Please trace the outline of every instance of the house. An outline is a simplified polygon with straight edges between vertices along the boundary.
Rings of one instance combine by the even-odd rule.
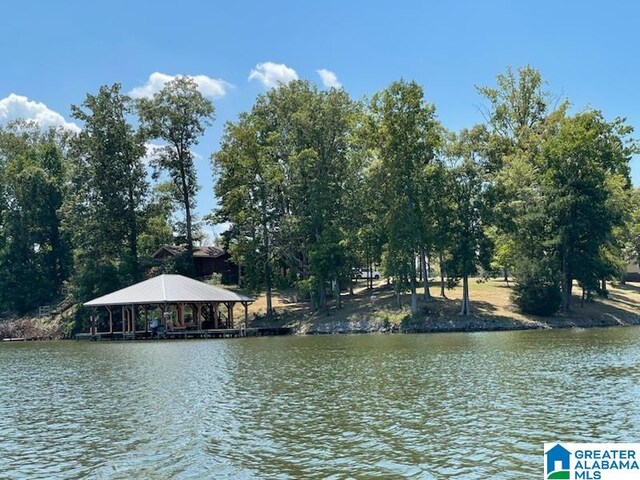
[[[624,276],[624,281],[636,282],[640,282],[640,267],[636,259],[632,259],[627,262],[625,275]]]
[[[198,278],[208,277],[214,274],[220,274],[222,283],[227,284],[233,284],[238,283],[239,271],[239,266],[230,259],[229,253],[216,246],[194,246],[193,257],[195,273]],[[153,254],[153,258],[161,260],[177,256],[185,252],[185,247],[179,246],[163,246]]]
[[[557,444],[546,452],[547,472],[548,478],[568,478],[570,477],[551,476],[554,472],[561,471],[569,471],[570,467],[570,457],[572,453],[559,444]]]

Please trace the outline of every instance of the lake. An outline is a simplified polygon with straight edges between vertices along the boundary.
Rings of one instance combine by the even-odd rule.
[[[394,478],[437,479],[539,478],[543,471],[543,441],[640,442],[640,327],[602,329],[443,334],[282,337],[154,342],[68,342],[0,343],[0,478],[121,479],[303,479]]]

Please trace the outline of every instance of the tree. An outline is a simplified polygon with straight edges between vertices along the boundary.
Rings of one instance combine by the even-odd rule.
[[[428,197],[429,203],[426,208],[428,215],[429,229],[432,233],[432,249],[437,256],[440,269],[440,296],[446,298],[445,290],[446,284],[446,265],[450,262],[449,254],[452,244],[452,225],[451,220],[455,214],[456,203],[455,178],[452,170],[445,165],[445,158],[439,158],[427,166],[425,173],[427,189],[430,193]]]
[[[477,272],[478,266],[488,267],[492,250],[492,246],[485,233],[486,203],[486,188],[481,169],[477,161],[478,155],[473,138],[468,131],[463,130],[450,147],[449,154],[454,162],[451,170],[453,191],[452,200],[453,209],[448,229],[451,241],[450,252],[451,258],[447,266],[453,275],[461,277],[463,281],[463,293],[460,315],[468,315],[471,310],[469,290],[469,276]]]
[[[184,212],[187,255],[190,260],[193,254],[194,232],[193,210],[195,206],[195,195],[198,189],[192,149],[198,142],[206,127],[214,121],[214,105],[199,92],[196,82],[189,77],[183,76],[170,81],[150,99],[143,98],[138,101],[138,110],[143,129],[149,137],[165,141],[166,145],[157,152],[153,165],[168,174],[173,185],[175,197],[179,201]]]
[[[60,294],[61,288],[69,273],[70,266],[67,239],[61,228],[60,209],[66,189],[66,160],[65,155],[67,136],[64,132],[53,129],[42,131],[35,125],[17,121],[0,131],[0,168],[2,189],[0,215],[0,305],[22,313],[49,302]]]
[[[139,239],[139,252],[141,257],[150,257],[157,251],[160,246],[171,245],[174,240],[174,232],[172,220],[172,215],[175,210],[175,198],[173,194],[173,188],[171,184],[167,182],[162,182],[155,185],[151,192],[151,196],[141,212],[142,222],[144,229],[140,232]]]
[[[387,236],[386,272],[394,276],[394,284],[398,298],[402,287],[403,279],[407,278],[411,291],[411,306],[413,314],[417,314],[416,273],[416,258],[424,246],[424,227],[422,210],[425,196],[429,195],[424,186],[424,168],[434,158],[439,139],[439,125],[435,117],[435,107],[425,102],[422,88],[417,83],[400,80],[374,95],[369,106],[369,136],[370,146],[375,156],[372,179],[382,192],[383,204],[382,224]]]
[[[636,149],[629,137],[632,130],[621,118],[608,123],[599,111],[588,111],[563,120],[557,133],[544,144],[541,154],[544,193],[546,198],[546,213],[552,223],[554,252],[562,281],[562,311],[570,311],[573,281],[577,279],[586,290],[596,290],[599,281],[607,270],[606,248],[611,245],[614,229],[624,224],[624,218],[614,199],[616,190],[622,185],[630,187],[629,160]]]
[[[268,124],[261,117],[260,106],[265,99],[258,99],[257,105],[251,113],[242,113],[236,123],[227,123],[221,145],[221,149],[212,156],[214,170],[217,174],[215,192],[220,201],[215,220],[230,223],[229,230],[225,233],[225,238],[234,259],[244,266],[244,287],[256,291],[260,286],[264,286],[266,294],[266,314],[268,319],[273,315],[272,298],[273,272],[274,258],[271,245],[271,234],[278,226],[280,199],[280,187],[284,179],[284,173],[276,158],[271,154],[270,143],[271,135]]]
[[[273,278],[280,269],[282,278],[288,276],[312,295],[319,309],[327,308],[326,285],[332,279],[337,286],[340,280],[349,274],[349,255],[344,240],[345,216],[351,178],[354,173],[349,135],[356,107],[343,90],[320,91],[308,82],[295,81],[260,95],[250,113],[242,114],[236,124],[227,124],[221,150],[212,156],[217,173],[216,192],[221,201],[217,218],[232,223],[227,236],[231,248],[245,267],[245,279],[253,285],[264,284],[269,299]]]
[[[74,143],[75,162],[73,172],[74,192],[67,201],[68,229],[74,232],[77,266],[74,283],[80,300],[104,292],[110,288],[132,283],[140,279],[138,245],[142,222],[142,211],[148,192],[146,173],[142,160],[145,150],[143,137],[128,122],[127,117],[132,111],[131,99],[121,93],[121,85],[115,84],[111,86],[102,86],[97,95],[88,94],[81,106],[72,106],[72,116],[83,122],[83,128]]]

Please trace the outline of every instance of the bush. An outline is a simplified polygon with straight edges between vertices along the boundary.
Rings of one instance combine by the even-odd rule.
[[[512,299],[522,312],[542,316],[550,316],[557,312],[560,306],[562,300],[560,287],[557,283],[544,277],[532,276],[527,276],[523,278],[519,278],[513,290]]]

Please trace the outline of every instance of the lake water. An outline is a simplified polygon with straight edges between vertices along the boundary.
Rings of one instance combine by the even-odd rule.
[[[604,329],[506,332],[499,333],[286,337],[160,342],[53,342],[0,344],[0,478],[195,479],[356,479],[390,478],[443,479],[541,478],[543,441],[639,442],[640,434],[640,327]]]

